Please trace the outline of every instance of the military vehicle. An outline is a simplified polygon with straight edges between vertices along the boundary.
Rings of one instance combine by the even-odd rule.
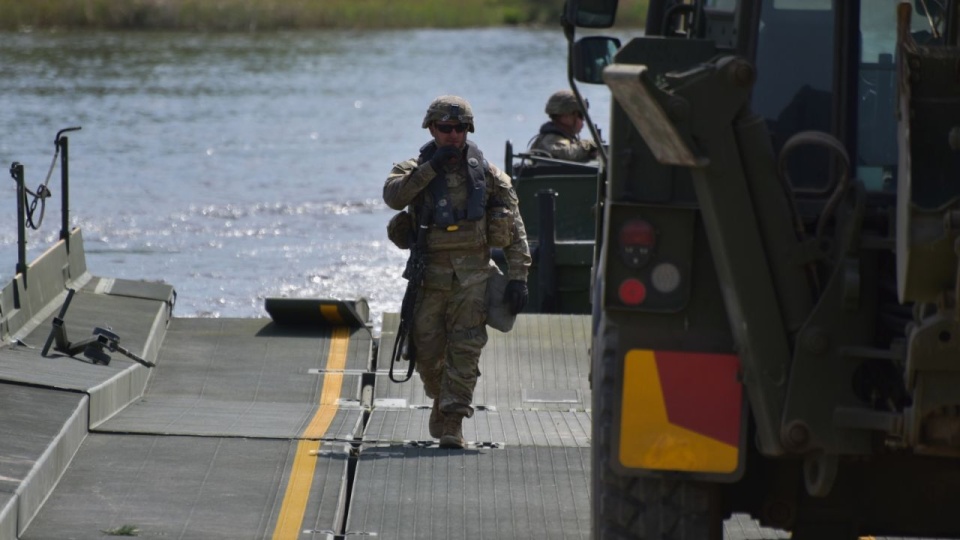
[[[599,170],[597,161],[582,163],[563,160],[524,151],[514,153],[512,141],[506,141],[504,171],[511,176],[519,198],[519,208],[524,221],[533,260],[528,277],[530,297],[525,313],[589,313],[591,304],[590,292],[591,274],[597,217],[597,179]]]
[[[794,540],[852,539],[860,535],[960,537],[955,510],[960,504],[960,279],[960,2],[931,0],[738,0],[650,1],[645,33],[620,47],[604,36],[575,37],[576,28],[609,28],[615,21],[617,0],[568,0],[563,24],[569,40],[572,80],[606,84],[613,94],[609,140],[600,192],[602,222],[597,234],[592,357],[593,421],[593,538],[693,539],[722,538],[722,521],[733,512],[747,512],[763,524],[792,532]]]

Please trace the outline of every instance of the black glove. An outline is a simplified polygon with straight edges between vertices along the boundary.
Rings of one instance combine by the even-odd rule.
[[[453,157],[460,158],[460,149],[454,146],[442,146],[437,149],[430,160],[431,165],[435,171],[440,171]]]
[[[522,311],[527,303],[529,294],[526,282],[519,280],[510,280],[505,288],[504,301],[510,305],[510,314],[515,315]]]

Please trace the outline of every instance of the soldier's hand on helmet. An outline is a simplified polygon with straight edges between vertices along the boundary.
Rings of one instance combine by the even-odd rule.
[[[521,280],[510,280],[505,288],[504,301],[509,304],[511,314],[515,315],[522,311],[527,303],[529,294],[526,282]]]
[[[438,171],[452,159],[460,157],[460,149],[452,145],[450,146],[444,146],[437,148],[433,156],[430,160],[431,165],[433,169]]]

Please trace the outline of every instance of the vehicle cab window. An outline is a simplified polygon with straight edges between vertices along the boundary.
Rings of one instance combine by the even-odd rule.
[[[793,134],[808,130],[832,132],[833,120],[834,32],[836,15],[830,0],[762,0],[756,49],[757,79],[752,98],[753,110],[766,119],[773,141],[774,150],[778,155],[785,143]],[[829,156],[820,148],[800,148],[791,154],[788,168],[793,185],[797,190],[820,191],[827,189],[830,178],[822,173],[830,167]]]

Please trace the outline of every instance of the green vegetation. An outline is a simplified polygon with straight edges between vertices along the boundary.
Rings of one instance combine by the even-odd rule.
[[[0,30],[20,30],[30,28],[111,29],[167,29],[229,31],[336,28],[372,29],[379,28],[453,28],[510,25],[557,25],[564,0],[227,0],[29,0],[0,0]],[[620,0],[618,26],[633,27],[642,25],[648,0]]]

